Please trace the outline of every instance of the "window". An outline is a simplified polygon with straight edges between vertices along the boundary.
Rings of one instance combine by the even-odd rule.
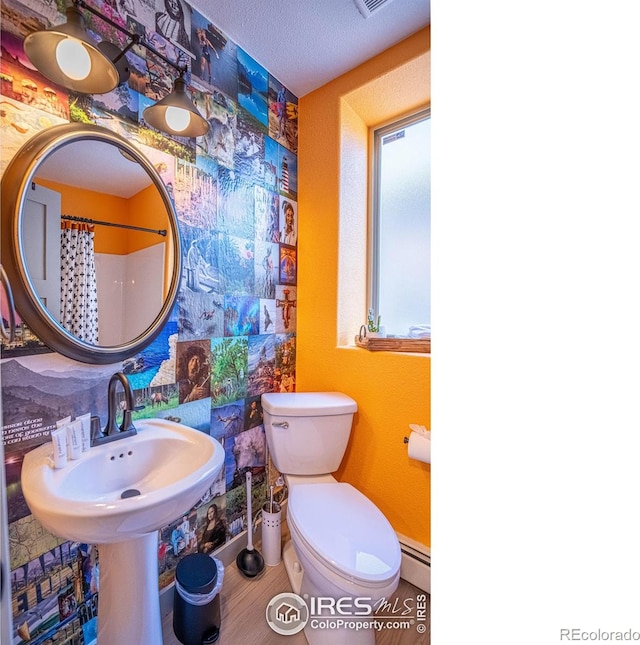
[[[407,336],[411,326],[430,324],[430,108],[373,130],[373,147],[374,157],[370,249],[370,291],[371,305],[376,315],[381,315],[381,323],[388,335]]]

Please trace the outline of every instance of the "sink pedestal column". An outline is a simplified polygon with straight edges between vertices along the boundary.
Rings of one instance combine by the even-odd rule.
[[[139,645],[162,645],[162,629],[159,598],[157,549],[158,545],[157,530],[142,537],[116,543],[98,545],[99,567],[100,574],[98,604],[98,645],[132,644]]]

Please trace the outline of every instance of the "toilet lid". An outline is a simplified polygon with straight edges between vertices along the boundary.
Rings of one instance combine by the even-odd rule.
[[[396,574],[400,567],[401,555],[397,537],[389,522],[378,508],[365,496],[348,483],[330,483],[299,485],[292,488],[288,502],[288,515],[306,542],[321,558],[346,575],[368,582],[380,582],[388,580]]]

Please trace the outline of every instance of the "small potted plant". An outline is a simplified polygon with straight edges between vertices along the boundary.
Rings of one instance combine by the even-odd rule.
[[[375,318],[373,308],[370,308],[368,312],[367,323],[367,331],[366,335],[370,338],[381,338],[386,337],[385,329],[381,324],[381,316],[379,315]]]

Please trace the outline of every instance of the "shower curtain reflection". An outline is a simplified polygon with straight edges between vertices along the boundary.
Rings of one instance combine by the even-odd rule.
[[[98,344],[98,307],[94,244],[94,226],[89,224],[65,221],[61,221],[61,292],[60,297],[61,325],[76,337],[90,344]]]

